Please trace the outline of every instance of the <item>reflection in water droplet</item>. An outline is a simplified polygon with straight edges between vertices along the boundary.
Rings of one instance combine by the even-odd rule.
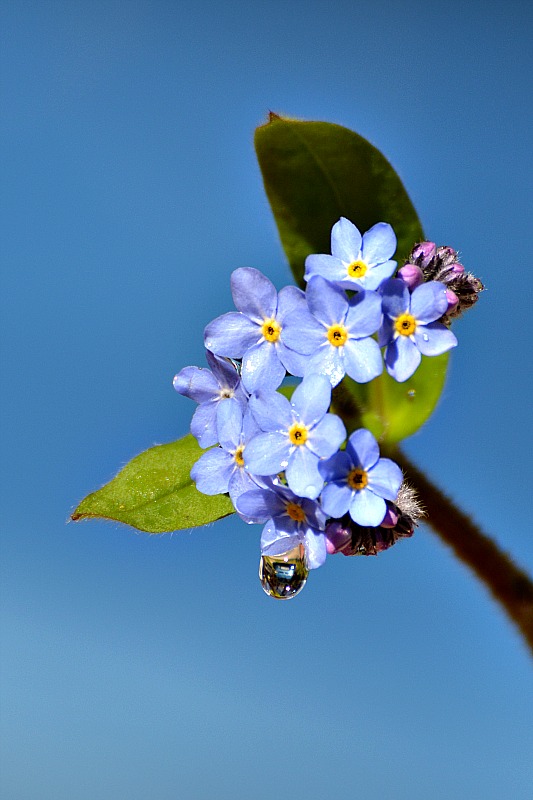
[[[411,399],[413,399],[414,398],[416,394],[416,390],[414,389],[409,389],[407,392],[407,396]]]
[[[429,342],[429,336],[427,334],[423,334],[423,340],[427,342],[428,340]]]
[[[303,543],[298,543],[295,547],[283,553],[272,555],[265,554],[261,556],[259,572],[260,579],[264,592],[277,599],[290,599],[298,594],[305,586],[309,572],[306,565],[305,556],[305,549]]]

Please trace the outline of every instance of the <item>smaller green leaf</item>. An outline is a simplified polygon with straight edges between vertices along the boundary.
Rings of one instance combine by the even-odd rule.
[[[354,398],[360,415],[357,423],[367,428],[382,442],[389,444],[395,444],[415,433],[427,420],[435,409],[444,385],[449,353],[429,358],[423,357],[420,365],[412,377],[403,383],[398,383],[385,372],[380,376],[367,384],[358,384],[346,377],[342,383],[342,389]]]
[[[226,495],[207,496],[198,491],[190,477],[190,469],[204,452],[190,434],[177,441],[151,448],[132,459],[110,482],[97,491],[89,495],[81,502],[71,518],[75,521],[88,518],[103,518],[121,522],[150,533],[159,533],[185,529],[204,525],[234,513],[233,503]]]

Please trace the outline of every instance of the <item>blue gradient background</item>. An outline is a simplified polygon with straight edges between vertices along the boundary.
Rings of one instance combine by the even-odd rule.
[[[171,376],[186,364],[203,364],[202,333],[207,321],[232,308],[228,279],[234,267],[248,265],[263,269],[279,288],[290,280],[253,153],[252,134],[269,109],[303,118],[331,120],[355,129],[376,144],[400,171],[430,238],[460,248],[462,259],[489,286],[479,305],[455,328],[460,340],[441,405],[425,429],[406,443],[406,450],[522,564],[533,571],[531,516],[531,222],[531,7],[529,3],[323,2],[27,2],[2,3],[2,393],[2,783],[5,800],[95,800],[291,798],[529,800],[533,778],[532,671],[525,645],[486,592],[428,529],[376,559],[331,558],[293,603],[275,603],[262,593],[257,577],[259,527],[250,528],[233,518],[193,532],[153,537],[107,523],[65,524],[77,501],[106,481],[135,453],[185,434],[194,405],[172,392]]]

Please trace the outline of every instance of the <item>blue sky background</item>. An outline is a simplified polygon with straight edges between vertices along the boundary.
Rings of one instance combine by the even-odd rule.
[[[232,308],[228,276],[238,266],[256,266],[280,287],[291,281],[255,162],[251,136],[269,109],[303,118],[335,121],[358,131],[382,150],[401,174],[430,238],[454,246],[489,288],[477,306],[455,329],[460,339],[439,410],[425,428],[405,444],[408,452],[524,566],[533,572],[531,516],[531,360],[528,330],[531,313],[531,5],[525,2],[362,3],[352,2],[45,2],[2,3],[0,24],[2,109],[2,393],[2,772],[3,796],[12,800],[270,799],[274,796],[418,800],[530,798],[532,781],[531,662],[522,641],[484,589],[427,528],[376,559],[330,558],[294,603],[277,603],[264,596],[257,578],[260,529],[231,518],[204,529],[153,538],[110,523],[65,524],[77,501],[106,481],[135,453],[186,433],[194,404],[172,391],[171,378],[183,365],[203,364],[202,333],[206,322]]]

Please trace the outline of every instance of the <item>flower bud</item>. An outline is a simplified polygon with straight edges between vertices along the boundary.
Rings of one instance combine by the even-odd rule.
[[[438,321],[449,325],[453,319],[459,316],[476,302],[478,294],[485,288],[480,280],[470,273],[466,272],[464,266],[457,260],[458,254],[454,248],[447,246],[441,246],[437,248],[433,242],[423,242],[418,244],[412,249],[407,262],[398,272],[398,277],[402,278],[412,291],[409,281],[413,280],[413,267],[419,267],[422,273],[424,282],[435,281],[443,283],[447,289],[448,305],[446,312]],[[406,277],[402,277],[404,269]]]
[[[398,270],[397,277],[401,279],[408,287],[411,292],[421,284],[424,282],[424,276],[420,267],[414,264],[407,263]]]
[[[351,545],[352,533],[349,523],[343,521],[344,520],[332,519],[327,523],[325,531],[327,553],[331,555],[341,551],[348,545]]]
[[[446,289],[446,297],[448,301],[448,305],[446,313],[449,315],[451,311],[452,311],[457,307],[459,303],[459,299],[455,293],[450,289]]]
[[[384,519],[381,523],[381,527],[386,528],[394,528],[398,521],[399,516],[398,509],[390,503],[387,503],[387,508]]]
[[[434,257],[436,253],[436,244],[428,241],[419,243],[412,249],[410,260],[420,267],[422,268],[428,265]]]

